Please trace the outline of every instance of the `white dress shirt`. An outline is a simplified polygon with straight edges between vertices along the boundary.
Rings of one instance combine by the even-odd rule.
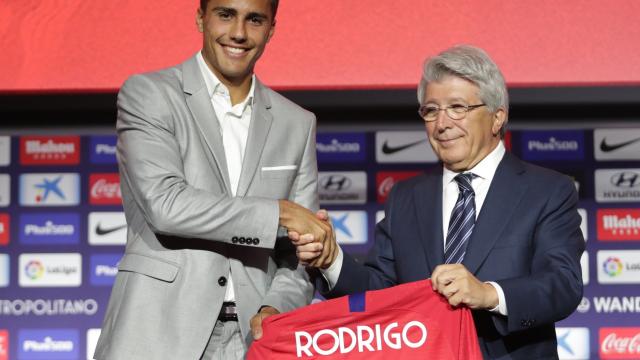
[[[475,193],[476,215],[476,220],[480,212],[496,170],[505,153],[505,147],[501,141],[496,148],[473,168],[467,171],[477,175],[472,181],[472,187]],[[459,189],[457,183],[453,178],[458,174],[445,168],[443,170],[443,201],[442,205],[443,223],[443,236],[445,244],[447,235],[450,216],[457,200]],[[327,282],[330,289],[337,283],[340,273],[343,261],[343,253],[339,246],[337,257],[333,264],[327,269],[320,269]],[[501,314],[507,316],[507,312],[505,296],[501,287],[496,282],[487,282],[495,288],[498,294],[499,302],[497,306],[489,311]]]
[[[252,78],[251,86],[247,97],[240,103],[232,105],[229,91],[227,87],[223,84],[219,80],[207,65],[201,53],[198,53],[196,57],[208,91],[215,114],[220,125],[231,188],[232,196],[235,196],[239,181],[252,113],[252,109],[255,86],[255,74]],[[224,301],[234,301],[235,297],[231,272],[229,270],[228,281]]]

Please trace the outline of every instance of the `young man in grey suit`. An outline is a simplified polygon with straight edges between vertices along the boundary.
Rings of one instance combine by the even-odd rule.
[[[117,148],[124,208],[128,226],[127,243],[112,292],[95,355],[96,359],[241,359],[253,337],[260,337],[262,318],[308,304],[312,298],[313,288],[303,267],[298,265],[295,249],[288,238],[286,229],[314,233],[317,239],[330,239],[331,227],[309,210],[317,211],[317,176],[314,116],[263,85],[253,74],[254,66],[274,32],[278,0],[203,0],[197,12],[197,28],[203,35],[203,50],[180,65],[156,72],[133,76],[123,86],[118,96]]]
[[[419,112],[425,123],[428,140],[444,166],[435,171],[395,184],[386,203],[385,217],[376,227],[375,242],[365,264],[359,264],[338,248],[324,247],[325,252],[335,252],[336,261],[319,261],[311,265],[328,267],[318,278],[326,296],[331,297],[389,287],[397,284],[431,278],[435,290],[445,297],[451,305],[471,307],[481,349],[486,359],[558,359],[554,323],[574,312],[582,296],[580,258],[585,246],[577,210],[578,197],[572,180],[562,174],[526,163],[507,152],[502,141],[508,110],[507,90],[501,71],[483,50],[469,46],[456,46],[426,61],[418,92]],[[306,242],[314,236],[293,234],[299,247],[301,261],[310,261],[322,251],[319,244]]]

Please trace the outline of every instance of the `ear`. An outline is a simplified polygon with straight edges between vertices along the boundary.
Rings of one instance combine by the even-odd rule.
[[[269,42],[273,36],[275,31],[276,25],[276,24],[275,20],[274,20],[269,31],[268,37],[267,38],[267,42]]]
[[[202,33],[204,30],[204,14],[201,8],[199,6],[196,13],[196,24],[199,32]]]
[[[504,125],[506,121],[506,112],[503,108],[499,108],[493,115],[492,134],[495,136],[499,135],[501,129]]]

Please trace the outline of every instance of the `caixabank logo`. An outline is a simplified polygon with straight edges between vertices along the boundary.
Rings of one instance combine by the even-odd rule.
[[[640,359],[640,327],[606,327],[599,330],[599,345],[600,343],[599,353],[600,359]]]
[[[336,239],[339,244],[346,245],[359,245],[366,244],[368,240],[368,232],[367,215],[366,211],[329,211],[329,215],[336,235]]]
[[[321,133],[317,135],[316,144],[318,163],[354,162],[363,162],[366,158],[366,138],[364,133]]]
[[[628,169],[599,169],[595,171],[596,202],[640,202],[640,168],[630,168]]]
[[[345,171],[343,172],[320,172],[318,175],[318,190],[319,200],[321,204],[362,204],[366,203],[367,197],[367,177],[365,171]]]
[[[23,329],[18,331],[18,358],[21,360],[58,360],[79,359],[79,332],[75,329]]]
[[[79,214],[73,213],[41,213],[37,214],[24,214],[20,215],[20,235],[19,239],[21,243],[30,245],[53,244],[75,244],[79,243],[80,235],[80,218]]]
[[[24,174],[20,175],[20,205],[25,206],[75,206],[79,204],[80,200],[80,178],[78,173],[40,173],[38,174]]]
[[[524,159],[529,161],[570,160],[584,160],[584,133],[580,131],[557,130],[555,131],[527,131],[522,133],[522,154]]]
[[[640,284],[640,250],[602,250],[597,252],[598,276],[598,282],[602,284]]]
[[[115,173],[95,173],[90,175],[89,180],[89,202],[93,205],[121,205],[122,203],[119,174]]]
[[[24,136],[20,138],[20,163],[23,165],[77,165],[80,161],[80,136]]]
[[[22,287],[77,287],[81,285],[82,281],[82,256],[78,253],[24,253],[19,256],[19,285]]]
[[[589,328],[583,327],[556,327],[557,348],[559,360],[585,360],[590,358],[590,335]]]
[[[598,219],[597,226],[598,239],[601,241],[640,241],[640,209],[597,209],[597,215]]]

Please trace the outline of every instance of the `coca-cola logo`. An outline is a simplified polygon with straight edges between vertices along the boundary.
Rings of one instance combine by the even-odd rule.
[[[640,328],[600,328],[600,355],[602,359],[637,359],[640,354]]]
[[[91,196],[95,198],[121,198],[120,187],[120,183],[111,183],[104,179],[99,179],[93,186],[91,190]]]
[[[413,177],[421,173],[422,172],[416,171],[406,171],[404,172],[381,172],[377,173],[376,177],[377,183],[377,199],[379,203],[384,203],[392,188],[397,182],[406,179]]]
[[[121,204],[121,196],[120,183],[118,174],[92,174],[90,177],[90,203],[100,205],[116,205]]]

